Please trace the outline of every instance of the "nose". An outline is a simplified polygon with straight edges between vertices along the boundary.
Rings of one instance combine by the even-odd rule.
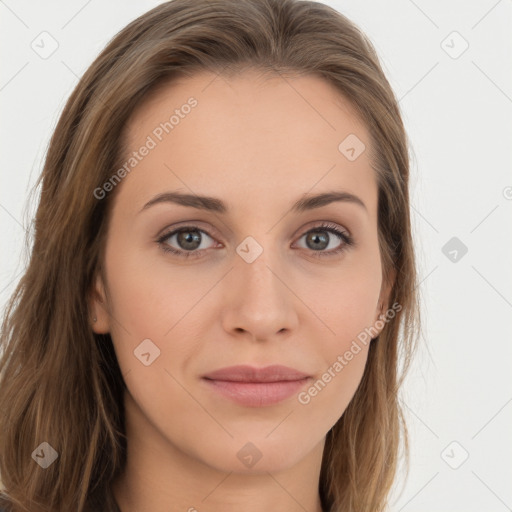
[[[264,252],[254,262],[248,263],[240,259],[228,276],[224,284],[223,297],[222,320],[223,328],[232,335],[247,337],[255,341],[263,341],[273,339],[278,335],[284,337],[294,331],[298,324],[297,305],[298,299],[294,292],[289,273],[276,263],[275,258],[271,263]]]

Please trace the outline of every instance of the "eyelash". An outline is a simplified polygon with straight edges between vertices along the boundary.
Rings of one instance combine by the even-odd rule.
[[[312,251],[315,257],[323,258],[324,257],[331,257],[339,255],[350,247],[355,245],[353,238],[347,233],[341,230],[334,224],[326,222],[305,232],[300,238],[312,232],[319,231],[325,231],[333,234],[339,238],[343,243],[336,249],[329,251]],[[165,241],[176,234],[185,231],[197,231],[207,234],[210,238],[214,238],[208,232],[193,225],[189,225],[165,233],[156,240],[159,245],[164,252],[173,254],[182,258],[194,258],[201,257],[200,253],[206,249],[201,250],[187,251],[178,250],[169,246]]]

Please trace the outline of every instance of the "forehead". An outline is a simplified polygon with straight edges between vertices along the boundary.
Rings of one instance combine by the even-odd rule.
[[[235,132],[240,128],[246,129],[240,136],[257,131],[261,139],[265,133],[277,135],[273,125],[286,126],[293,135],[309,137],[324,136],[329,131],[338,138],[348,129],[356,132],[360,138],[369,138],[366,129],[352,104],[330,83],[321,77],[312,75],[297,76],[265,73],[249,69],[238,74],[226,76],[204,71],[196,73],[189,77],[180,77],[160,84],[149,94],[133,112],[127,127],[127,141],[134,143],[146,134],[149,129],[169,120],[173,113],[180,114],[180,110],[191,97],[196,100],[199,108],[193,108],[192,120],[182,124],[181,131],[187,130],[182,125],[193,123],[196,131],[200,123],[206,129],[216,128],[210,136],[221,130]]]
[[[374,173],[369,159],[370,137],[354,108],[330,83],[316,76],[265,75],[252,70],[229,77],[203,72],[159,86],[133,113],[127,126],[126,140],[129,151],[126,158],[151,140],[152,149],[136,164],[123,186],[129,188],[130,200],[139,203],[152,192],[175,189],[225,198],[227,187],[241,198],[257,197],[259,206],[263,206],[266,199],[275,201],[277,192],[288,190],[290,197],[336,188],[341,188],[365,198],[370,207],[376,202],[376,187]],[[359,156],[355,159],[343,152],[349,145],[354,147]]]

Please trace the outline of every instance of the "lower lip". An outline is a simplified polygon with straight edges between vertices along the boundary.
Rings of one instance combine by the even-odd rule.
[[[261,407],[276,404],[288,398],[298,392],[301,387],[309,380],[309,377],[300,380],[258,383],[252,382],[239,382],[203,379],[209,386],[220,394],[228,398],[241,405],[249,407]]]

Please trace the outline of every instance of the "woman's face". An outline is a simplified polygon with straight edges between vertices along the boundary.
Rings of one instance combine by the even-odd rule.
[[[322,450],[325,436],[344,412],[362,377],[369,349],[360,336],[378,320],[380,300],[386,302],[388,290],[383,290],[377,226],[377,185],[369,159],[370,139],[366,128],[332,86],[316,77],[262,79],[254,70],[228,79],[205,72],[164,87],[135,111],[127,130],[130,151],[121,183],[106,185],[102,190],[117,188],[107,239],[104,266],[106,283],[97,278],[96,289],[103,302],[94,301],[95,332],[110,332],[128,391],[125,398],[127,431],[147,449],[162,458],[174,452],[225,472],[272,471],[287,468]],[[235,364],[259,368],[282,364],[308,376],[304,379],[280,373],[269,374],[266,385],[257,374],[253,384],[245,373],[208,379],[204,376]],[[303,209],[293,205],[319,194],[355,195],[352,199],[306,203]],[[329,229],[336,229],[353,240],[352,246]]]

